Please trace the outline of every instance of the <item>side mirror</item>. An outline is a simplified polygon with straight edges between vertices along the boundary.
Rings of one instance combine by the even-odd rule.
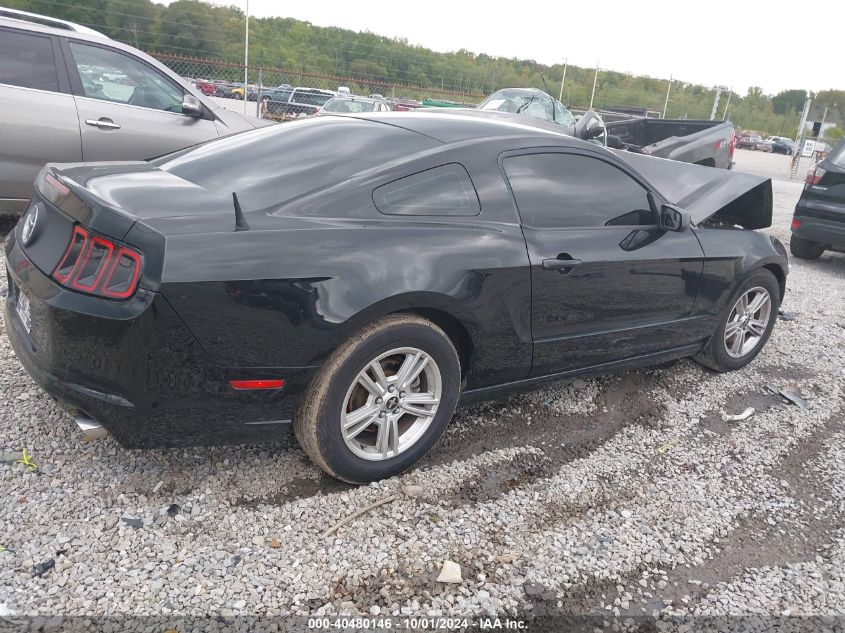
[[[666,204],[661,207],[660,216],[660,228],[665,230],[678,232],[686,230],[690,225],[690,215],[673,205]]]
[[[201,102],[194,96],[190,94],[184,94],[181,106],[183,115],[184,114],[191,117],[199,118],[203,116],[203,107]]]
[[[604,126],[597,124],[590,127],[583,132],[582,136],[583,140],[588,140],[599,137],[603,134],[605,130]]]

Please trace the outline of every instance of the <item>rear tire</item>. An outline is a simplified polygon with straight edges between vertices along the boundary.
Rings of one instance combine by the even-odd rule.
[[[416,315],[399,314],[388,316],[364,328],[339,347],[328,359],[313,380],[292,423],[297,440],[311,460],[331,476],[350,483],[361,484],[396,475],[416,464],[438,441],[454,413],[460,392],[461,370],[458,354],[449,338],[438,326]]]
[[[792,234],[790,242],[790,251],[793,256],[803,259],[818,259],[824,253],[825,249],[824,245],[813,241],[797,237]]]
[[[701,364],[719,372],[725,372],[740,369],[752,361],[764,347],[769,338],[775,323],[781,299],[778,281],[772,273],[764,268],[751,273],[735,290],[728,301],[719,321],[716,330],[705,348],[693,359]],[[753,310],[755,297],[767,295],[765,301],[761,299],[761,308]],[[747,312],[739,301],[749,299],[748,309],[754,314],[748,318],[744,316]]]

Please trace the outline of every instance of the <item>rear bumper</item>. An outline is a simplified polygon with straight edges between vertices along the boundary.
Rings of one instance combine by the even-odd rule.
[[[792,233],[800,238],[824,244],[829,248],[835,250],[845,250],[845,204],[841,205],[829,203],[820,204],[810,201],[800,200],[794,212],[794,219],[800,221],[800,226],[792,229]]]
[[[278,430],[286,432],[284,423],[291,419],[315,368],[238,369],[216,366],[208,357],[162,295],[139,292],[137,314],[127,318],[107,314],[117,303],[68,291],[55,284],[26,258],[11,234],[6,246],[9,289],[4,311],[7,335],[20,362],[42,388],[71,409],[81,412],[105,427],[125,447],[144,447],[204,444],[267,440]],[[271,391],[236,391],[227,384],[233,379],[284,378],[285,388]],[[16,311],[19,293],[24,292],[30,302],[32,329],[28,334]],[[125,301],[122,309],[130,309]]]

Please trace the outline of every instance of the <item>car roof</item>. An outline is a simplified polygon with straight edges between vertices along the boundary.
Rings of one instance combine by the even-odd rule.
[[[323,89],[306,87],[297,87],[293,89],[298,92],[307,92],[323,94],[329,94],[333,95],[337,94],[333,91]]]
[[[595,144],[577,139],[566,133],[567,128],[523,115],[467,109],[453,109],[428,109],[409,112],[380,112],[343,115],[392,125],[419,133],[444,143],[454,143],[463,141],[510,137],[535,137],[538,142],[546,141],[556,144],[596,148]]]
[[[91,28],[72,22],[22,10],[0,7],[0,25],[9,26],[55,35],[92,36],[100,39],[110,39],[105,35]]]
[[[382,103],[385,101],[382,99],[375,99],[368,97],[359,96],[340,93],[332,98],[332,100],[345,101],[353,101],[369,103]]]

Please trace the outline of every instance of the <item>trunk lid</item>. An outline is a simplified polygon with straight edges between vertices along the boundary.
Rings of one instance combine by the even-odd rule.
[[[89,163],[62,168],[57,165],[48,165],[36,181],[36,189],[42,196],[68,216],[90,229],[119,240],[123,240],[135,223],[175,217],[194,219],[202,218],[203,231],[214,230],[219,225],[220,230],[233,230],[234,213],[231,196],[203,188],[144,162],[129,163]]]

